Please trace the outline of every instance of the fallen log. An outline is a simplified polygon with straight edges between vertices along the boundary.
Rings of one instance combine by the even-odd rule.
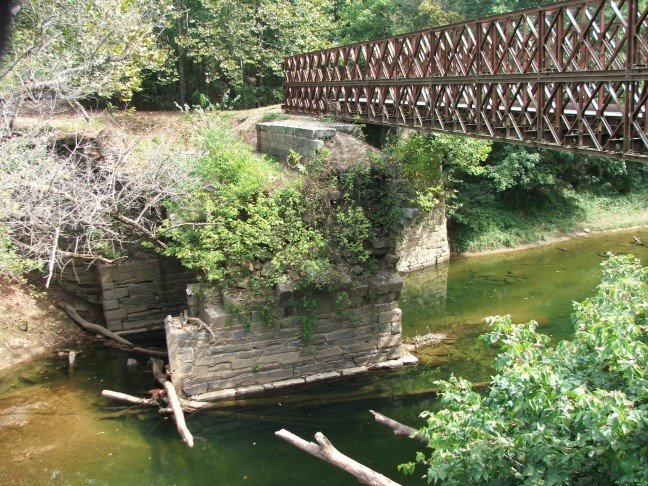
[[[101,394],[103,397],[112,399],[123,402],[141,406],[147,406],[155,407],[160,405],[158,401],[152,398],[142,398],[130,395],[124,393],[107,390],[102,390]]]
[[[153,374],[155,378],[165,389],[169,403],[169,406],[172,410],[177,429],[182,439],[189,447],[193,447],[194,443],[193,437],[186,424],[183,411],[183,408],[178,397],[174,386],[168,379],[165,372],[164,372],[162,360],[156,359],[151,359],[151,365]]]
[[[405,391],[391,391],[359,389],[349,392],[300,395],[287,388],[283,390],[283,394],[274,396],[226,399],[215,401],[201,401],[189,399],[181,399],[185,411],[250,407],[264,407],[280,405],[285,406],[292,405],[296,406],[331,405],[341,403],[350,403],[382,399],[387,400],[394,400],[403,398],[438,394],[440,390],[439,386]],[[472,384],[473,390],[487,387],[491,382],[476,382]]]
[[[68,316],[84,329],[88,331],[98,333],[128,347],[132,351],[155,356],[165,356],[167,355],[166,351],[140,347],[136,345],[119,335],[97,324],[92,323],[82,318],[74,307],[66,303],[61,302],[57,305],[68,314]]]
[[[172,409],[177,429],[183,440],[189,447],[194,447],[194,442],[193,437],[186,424],[182,408],[174,387],[170,381],[166,381],[164,385],[169,401],[170,408]]]
[[[401,423],[372,410],[369,411],[374,417],[377,423],[378,423],[392,429],[395,435],[400,436],[404,436],[422,441],[427,443],[427,439],[421,434],[419,430]]]
[[[275,432],[275,435],[296,447],[347,472],[352,475],[362,484],[373,486],[400,486],[396,482],[339,452],[321,432],[316,432],[315,437],[316,443],[306,441],[284,429]]]

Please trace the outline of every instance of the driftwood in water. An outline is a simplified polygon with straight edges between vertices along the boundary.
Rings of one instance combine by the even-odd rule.
[[[427,443],[427,439],[423,436],[421,434],[419,430],[401,423],[372,410],[369,411],[374,417],[377,423],[388,427],[392,429],[395,435],[408,437],[416,439]]]
[[[76,357],[76,352],[74,351],[70,351],[68,355],[68,365],[70,370],[72,370],[74,368]]]
[[[164,370],[162,360],[156,359],[151,359],[152,372],[156,380],[164,387],[169,403],[169,405],[172,410],[178,431],[183,440],[189,447],[193,447],[194,443],[193,437],[186,424],[182,406],[172,383],[168,380]]]
[[[321,432],[316,432],[315,437],[316,443],[306,441],[284,429],[275,432],[275,435],[296,447],[345,471],[352,475],[362,484],[374,486],[398,486],[398,483],[350,458],[337,450]]]
[[[130,348],[132,351],[155,356],[166,356],[166,351],[140,347],[136,345],[119,335],[97,324],[92,323],[82,318],[74,307],[66,303],[58,303],[59,307],[65,311],[68,315],[71,318],[85,330],[98,333]]]
[[[142,398],[130,395],[124,393],[108,390],[104,390],[100,393],[103,397],[113,399],[119,401],[136,405],[143,406],[159,407],[160,403],[156,399],[152,398]]]
[[[141,398],[126,394],[109,390],[102,390],[102,396],[124,402],[145,407],[158,407],[160,413],[165,414],[172,412],[179,433],[182,439],[189,447],[193,447],[194,443],[193,437],[186,424],[183,411],[183,407],[173,385],[168,379],[165,373],[162,360],[156,359],[151,359],[152,372],[155,378],[164,388],[164,394],[165,402],[157,399],[163,396],[162,392],[158,393],[155,390],[152,398]]]
[[[230,399],[210,402],[187,399],[181,399],[185,411],[248,407],[263,407],[281,405],[294,405],[305,406],[323,404],[329,405],[341,403],[349,403],[381,399],[393,399],[438,394],[440,390],[439,386],[408,391],[358,390],[349,392],[302,395],[291,393],[289,388],[284,389],[284,394],[266,397]],[[491,382],[476,382],[471,384],[473,389],[486,388]]]
[[[190,447],[193,447],[194,443],[193,437],[186,424],[182,407],[172,383],[169,381],[165,381],[164,386],[169,400],[169,404],[172,410],[178,431],[181,436],[183,441]]]

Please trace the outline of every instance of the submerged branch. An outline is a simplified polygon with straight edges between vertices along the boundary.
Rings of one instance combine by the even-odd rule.
[[[374,417],[377,423],[378,423],[392,429],[395,435],[400,436],[404,436],[422,441],[427,443],[427,439],[421,434],[419,430],[401,423],[372,410],[369,411]]]
[[[321,432],[316,432],[315,437],[316,443],[306,441],[284,429],[275,432],[276,436],[296,447],[347,472],[352,475],[362,484],[373,486],[399,486],[396,482],[339,452]]]

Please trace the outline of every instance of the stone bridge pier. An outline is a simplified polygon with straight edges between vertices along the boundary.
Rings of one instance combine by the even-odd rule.
[[[215,400],[231,398],[313,382],[351,376],[374,369],[398,367],[418,361],[402,346],[402,313],[398,303],[403,282],[399,272],[410,272],[437,264],[450,258],[443,208],[424,213],[412,208],[404,208],[400,222],[397,241],[381,242],[380,252],[398,257],[396,268],[391,264],[376,275],[369,277],[352,277],[339,292],[346,294],[345,306],[336,305],[336,295],[320,291],[315,296],[317,307],[310,319],[314,324],[312,334],[307,339],[302,328],[303,315],[298,304],[301,297],[287,281],[278,285],[271,309],[274,323],[268,326],[257,312],[250,312],[246,322],[227,310],[235,309],[234,297],[217,289],[198,285],[188,285],[188,304],[190,315],[201,319],[210,330],[182,322],[179,318],[166,320],[165,324],[172,380],[179,392],[196,400]],[[352,125],[298,120],[286,120],[257,124],[257,149],[285,159],[295,153],[307,160],[315,157],[338,132],[353,133],[356,128]]]

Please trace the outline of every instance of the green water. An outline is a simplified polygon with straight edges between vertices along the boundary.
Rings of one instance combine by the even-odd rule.
[[[42,360],[0,376],[0,484],[149,484],[320,485],[357,484],[344,473],[289,446],[274,437],[273,432],[283,427],[309,440],[320,429],[343,452],[404,484],[424,484],[420,477],[406,478],[396,471],[397,464],[412,459],[418,444],[408,439],[395,437],[389,430],[375,424],[367,410],[374,409],[415,426],[419,411],[437,407],[434,394],[399,397],[403,393],[430,388],[433,381],[454,371],[474,381],[485,379],[490,371],[486,362],[493,353],[475,338],[486,329],[481,322],[484,315],[511,313],[517,322],[534,318],[557,339],[569,336],[571,326],[568,321],[570,302],[590,295],[598,280],[603,251],[630,252],[647,261],[648,248],[631,244],[633,233],[648,242],[648,231],[592,237],[511,254],[455,260],[445,269],[428,271],[406,277],[402,303],[405,334],[436,332],[448,335],[445,343],[420,353],[425,364],[400,371],[373,374],[357,379],[319,385],[284,396],[274,396],[267,405],[194,414],[187,419],[196,440],[194,449],[187,449],[179,440],[172,419],[162,420],[153,412],[114,417],[122,408],[98,395],[103,388],[142,394],[155,385],[146,366],[130,371],[124,366],[129,353],[107,349],[89,349],[79,356],[77,369],[71,376],[58,359]],[[340,396],[353,397],[353,401],[339,404]],[[359,396],[373,397],[359,402]]]

